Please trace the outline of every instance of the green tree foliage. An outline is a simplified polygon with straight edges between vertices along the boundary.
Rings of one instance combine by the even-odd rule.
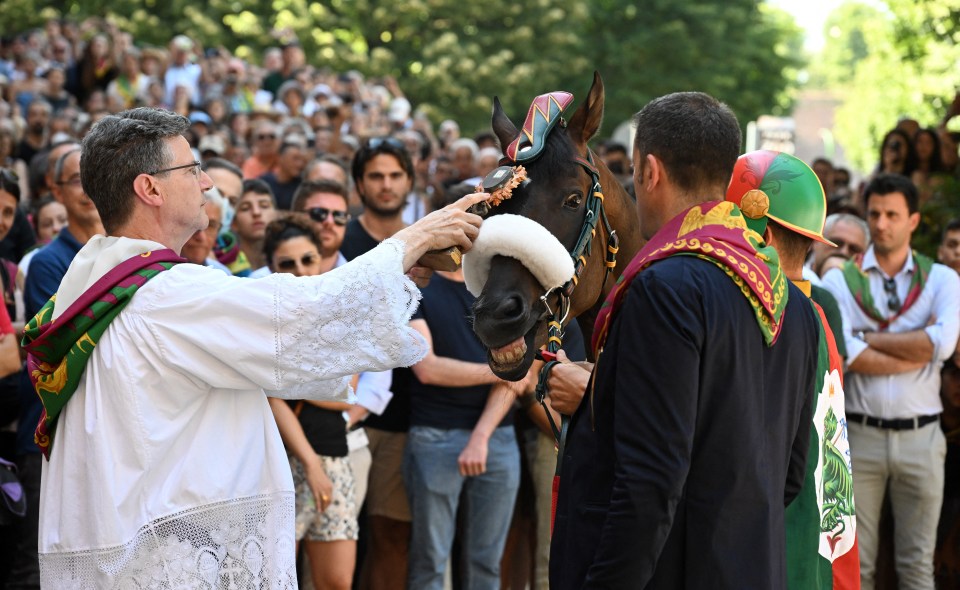
[[[105,14],[122,30],[131,31],[138,44],[164,45],[174,34],[186,33],[208,47],[224,46],[256,62],[264,48],[297,37],[313,65],[341,71],[356,69],[368,75],[394,75],[410,100],[438,119],[450,116],[461,122],[467,132],[487,128],[493,95],[499,95],[510,115],[521,119],[533,95],[563,88],[583,97],[596,68],[607,82],[607,133],[655,96],[677,90],[702,90],[730,104],[744,123],[763,113],[777,113],[790,102],[787,90],[799,64],[801,34],[790,18],[757,0],[678,2],[671,0],[530,0],[521,4],[511,0],[408,0],[404,2],[381,0],[209,0],[199,4],[191,0],[92,0],[60,2],[49,0],[0,1],[0,19],[7,31],[22,31],[57,15],[77,19]]]
[[[870,171],[877,163],[882,136],[902,117],[914,118],[924,126],[935,126],[941,119],[960,82],[956,65],[960,60],[960,0],[890,0],[880,7],[849,1],[832,12],[826,27],[827,40],[822,54],[813,60],[811,83],[838,91],[845,99],[836,115],[838,140],[843,144],[849,159],[860,171]]]
[[[608,118],[618,122],[626,119],[652,98],[671,92],[693,90],[706,92],[731,105],[743,125],[762,114],[781,114],[789,104],[787,89],[801,62],[802,34],[791,17],[764,4],[749,0],[731,0],[724,2],[678,2],[674,0],[594,0],[585,37],[598,68],[606,79]]]
[[[810,78],[809,85],[813,87],[830,87],[845,86],[851,84],[856,73],[856,66],[869,55],[869,43],[867,37],[871,34],[869,30],[879,22],[885,28],[888,18],[884,12],[874,6],[855,2],[848,2],[840,6],[829,15],[824,26],[826,35],[824,47],[819,56],[812,60],[809,67]]]

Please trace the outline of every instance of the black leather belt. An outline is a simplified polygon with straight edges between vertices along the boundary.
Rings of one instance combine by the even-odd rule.
[[[848,422],[855,423],[882,429],[898,430],[914,430],[922,427],[939,420],[940,414],[926,415],[900,419],[882,419],[855,413],[847,413],[846,415]]]

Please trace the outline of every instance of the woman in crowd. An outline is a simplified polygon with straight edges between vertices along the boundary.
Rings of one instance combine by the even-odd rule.
[[[881,144],[880,157],[876,173],[889,173],[902,175],[910,177],[917,168],[917,159],[913,142],[906,132],[900,129],[893,129],[885,135]]]
[[[29,194],[28,179],[27,175],[28,171],[26,163],[21,159],[14,157],[14,152],[16,148],[16,139],[12,122],[3,121],[0,125],[0,166],[11,171],[18,177],[20,186],[20,192],[23,196]]]
[[[48,83],[46,79],[39,75],[42,59],[39,54],[33,51],[27,51],[18,59],[17,68],[22,74],[22,78],[12,83],[9,89],[9,99],[19,105],[21,113],[25,115],[31,102],[40,97],[47,91]]]
[[[120,74],[107,85],[106,91],[107,95],[115,100],[125,109],[132,108],[146,102],[151,81],[151,77],[143,73],[141,69],[141,51],[136,48],[129,48],[123,53]]]
[[[343,412],[351,408],[349,404],[333,402],[291,401],[269,398],[283,441],[288,451],[296,489],[296,537],[299,545],[303,539],[315,588],[332,589],[350,589],[355,565],[358,533],[355,480],[348,458],[347,429]],[[296,276],[315,276],[321,273],[321,245],[307,218],[298,213],[272,221],[268,226],[264,243],[264,253],[271,271],[290,273]]]
[[[912,180],[919,190],[921,205],[931,198],[938,185],[942,184],[946,169],[942,157],[939,135],[935,129],[919,129],[914,138],[914,147],[917,158],[917,167],[912,176]]]
[[[14,219],[20,200],[21,194],[19,180],[15,174],[6,168],[0,168],[0,240],[4,239],[9,233],[14,223]],[[9,318],[17,318],[17,311],[14,283],[17,271],[17,264],[5,259],[0,259],[0,289]]]
[[[86,104],[90,95],[96,91],[105,91],[108,85],[119,73],[113,56],[109,37],[104,34],[98,34],[91,39],[85,48],[82,55],[75,65],[77,87],[74,93],[77,97],[80,104]]]
[[[33,230],[37,239],[36,247],[23,256],[19,264],[16,281],[17,290],[23,290],[30,263],[37,252],[56,237],[62,228],[66,227],[68,221],[66,209],[62,203],[49,196],[43,198],[34,206],[31,218]]]

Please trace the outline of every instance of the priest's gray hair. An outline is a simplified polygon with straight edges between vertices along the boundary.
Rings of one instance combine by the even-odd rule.
[[[185,117],[166,110],[149,108],[137,108],[105,117],[94,125],[83,140],[80,167],[81,179],[84,190],[96,206],[105,229],[110,234],[128,221],[133,212],[135,195],[133,185],[139,174],[152,173],[172,165],[172,155],[164,140],[181,135],[189,128],[189,120]]]

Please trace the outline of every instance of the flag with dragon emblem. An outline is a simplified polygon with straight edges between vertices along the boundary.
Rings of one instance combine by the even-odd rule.
[[[804,484],[800,493],[786,509],[788,584],[789,590],[855,590],[860,588],[859,561],[856,533],[856,517],[853,489],[852,465],[848,440],[842,381],[842,360],[837,350],[835,341],[821,307],[811,300],[820,320],[817,377],[814,395],[814,411]]]

